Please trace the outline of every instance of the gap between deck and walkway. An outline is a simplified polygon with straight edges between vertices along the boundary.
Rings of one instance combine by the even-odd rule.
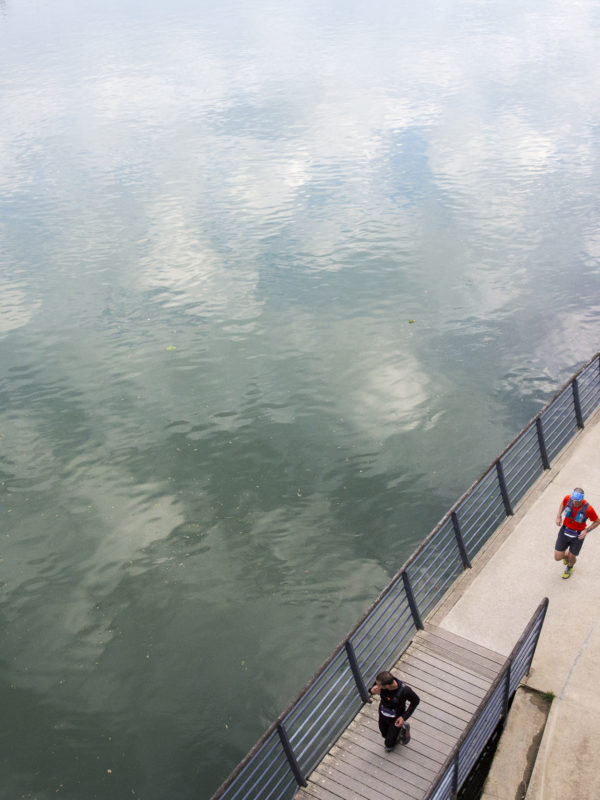
[[[506,657],[434,625],[426,624],[424,631],[419,631],[392,671],[416,691],[422,700],[411,718],[411,742],[405,746],[399,743],[391,753],[385,752],[378,726],[378,701],[365,705],[308,779],[308,785],[297,792],[295,800],[418,800],[425,797],[441,768],[460,738],[491,685],[506,663]]]

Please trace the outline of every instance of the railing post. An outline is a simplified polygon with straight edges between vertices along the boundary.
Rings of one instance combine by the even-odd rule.
[[[289,764],[298,785],[305,787],[307,783],[300,769],[286,732],[282,722],[276,727],[285,753]]]
[[[504,720],[505,724],[508,713],[508,709],[510,696],[510,678],[512,665],[512,661],[510,661],[506,672],[504,689],[503,700],[503,710]]]
[[[455,754],[454,763],[453,775],[452,782],[452,798],[457,798],[458,788],[459,760],[460,747]]]
[[[412,615],[415,626],[418,630],[423,630],[424,626],[416,603],[412,588],[407,571],[405,569],[402,573],[402,578],[406,595]]]
[[[350,640],[346,640],[345,644],[345,648],[350,667],[359,692],[362,702],[366,703],[370,701],[370,695],[362,677],[354,649]]]
[[[462,562],[464,568],[471,568],[471,564],[465,547],[460,525],[457,514],[454,510],[451,515],[454,532]]]
[[[544,470],[550,469],[550,464],[547,453],[544,434],[543,429],[543,425],[542,421],[541,416],[536,418],[536,425],[538,440],[539,447],[542,463]]]
[[[574,378],[572,384],[572,388],[575,410],[575,412],[578,428],[583,429],[584,425],[581,407],[579,391],[577,378]]]
[[[513,511],[507,489],[501,460],[499,459],[496,463],[496,467],[502,498],[507,516],[513,515]]]
[[[548,602],[546,597],[546,602],[542,611],[538,619],[538,627],[537,634],[534,646],[530,656],[527,670],[525,674],[528,675],[533,661],[538,644],[541,631],[545,618],[547,612]]]

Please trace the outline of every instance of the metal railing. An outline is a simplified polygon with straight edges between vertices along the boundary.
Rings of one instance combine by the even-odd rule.
[[[600,404],[600,356],[599,352],[579,370],[532,420],[446,514],[412,555],[288,708],[281,714],[210,800],[289,800],[360,709],[369,700],[366,685],[377,671],[397,661],[427,617],[462,571],[470,566],[472,559],[540,476]]]
[[[514,693],[520,682],[529,671],[547,610],[548,598],[544,598],[536,610],[508,659],[487,693],[466,729],[443,766],[424,800],[452,800],[456,795],[471,771],[499,722],[507,715],[510,698]]]

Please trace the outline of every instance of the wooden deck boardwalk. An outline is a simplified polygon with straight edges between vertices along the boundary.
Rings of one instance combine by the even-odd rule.
[[[506,662],[506,657],[438,627],[426,624],[426,630],[418,632],[410,646],[393,668],[393,672],[411,686],[420,697],[421,702],[411,718],[411,742],[406,746],[398,744],[392,753],[386,753],[378,727],[378,701],[365,705],[353,721],[309,777],[307,786],[296,793],[296,800],[422,800],[496,677]]]

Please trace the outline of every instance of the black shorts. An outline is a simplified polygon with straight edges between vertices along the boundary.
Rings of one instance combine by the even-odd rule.
[[[572,554],[576,556],[578,555],[585,540],[578,538],[578,533],[575,537],[567,536],[565,533],[565,527],[564,525],[560,528],[555,545],[555,550],[559,552],[563,552],[569,549]]]

